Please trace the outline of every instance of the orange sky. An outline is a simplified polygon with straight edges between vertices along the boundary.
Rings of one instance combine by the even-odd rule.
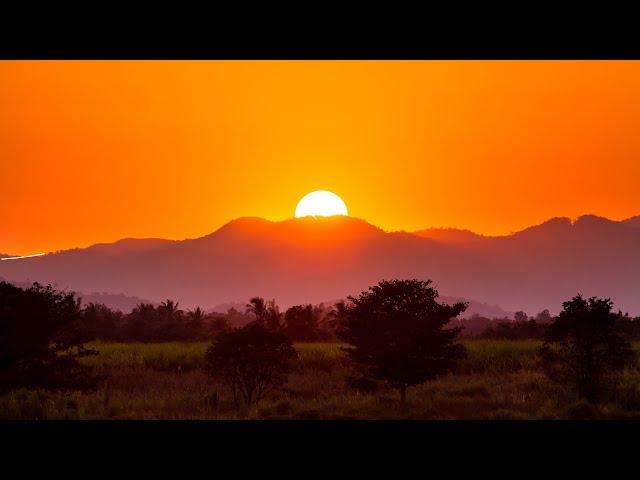
[[[292,216],[297,200],[312,189],[333,190],[346,201],[351,214],[389,230],[451,225],[489,234],[509,233],[552,217],[593,213],[617,219],[640,214],[640,62],[370,61],[224,61],[26,61],[0,63],[0,253],[28,254],[132,237],[186,238],[207,234],[233,218],[249,215],[281,220]]]

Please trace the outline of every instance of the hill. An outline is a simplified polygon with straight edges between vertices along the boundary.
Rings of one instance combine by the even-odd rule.
[[[486,237],[458,230],[442,234],[436,228],[415,233],[386,232],[362,220],[348,217],[306,218],[273,222],[258,218],[242,218],[232,221],[207,236],[180,241],[130,240],[49,254],[42,257],[0,263],[0,275],[13,280],[37,280],[80,291],[118,293],[158,301],[173,297],[185,307],[200,305],[205,307],[257,295],[275,299],[284,307],[299,303],[318,303],[329,298],[342,298],[359,292],[383,278],[401,277],[432,278],[442,295],[467,298],[496,305],[508,311],[524,310],[532,314],[547,308],[553,312],[559,310],[562,301],[577,293],[611,297],[617,307],[634,314],[640,313],[640,297],[636,294],[640,280],[640,231],[634,218],[620,222],[590,215],[576,219],[556,218],[508,236]]]

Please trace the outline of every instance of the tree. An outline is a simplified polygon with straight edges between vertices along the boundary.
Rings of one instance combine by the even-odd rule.
[[[314,341],[318,340],[318,324],[317,313],[311,304],[306,305],[297,305],[290,308],[285,312],[284,323],[285,321],[284,329],[288,337],[294,341]]]
[[[351,346],[344,349],[351,359],[368,377],[383,381],[399,391],[401,404],[405,405],[407,388],[435,378],[451,370],[465,354],[465,348],[457,342],[461,327],[445,328],[450,320],[464,311],[467,305],[463,302],[452,305],[439,304],[436,300],[439,292],[430,286],[431,281],[409,280],[382,281],[356,297],[347,297],[350,302],[342,313],[337,332],[339,338]]]
[[[158,306],[156,310],[157,319],[154,324],[155,332],[153,336],[153,340],[160,341],[178,341],[187,339],[187,331],[184,319],[184,312],[179,307],[179,303],[168,298]]]
[[[81,314],[82,318],[81,327],[91,339],[111,340],[115,339],[115,333],[123,314],[119,311],[115,311],[100,303],[90,302],[82,310]]]
[[[220,334],[207,350],[205,358],[207,367],[211,375],[231,390],[235,404],[239,407],[241,400],[248,406],[254,403],[258,403],[266,394],[286,382],[287,376],[293,359],[297,358],[297,353],[290,341],[283,333],[271,331],[257,322],[252,322],[244,327]]]
[[[536,323],[546,324],[551,323],[552,319],[552,317],[548,309],[545,309],[538,313],[535,319]]]
[[[199,306],[194,310],[187,310],[187,322],[186,327],[192,329],[197,330],[201,329],[203,324],[205,315],[203,310]]]
[[[263,297],[252,297],[246,307],[246,312],[255,315],[257,323],[263,323],[266,316],[267,311],[267,307],[266,302]]]
[[[97,355],[97,351],[85,348],[84,343],[90,340],[86,330],[80,327],[81,317],[80,306],[73,293],[55,291],[52,286],[43,287],[35,282],[29,289],[22,289],[5,282],[0,282],[0,389],[7,390],[23,387],[28,388],[42,388],[56,390],[88,390],[94,388],[99,378],[92,376],[90,368],[79,363],[78,359],[91,355]]]
[[[527,322],[528,318],[527,314],[525,312],[521,311],[517,311],[514,315],[514,318],[516,322],[522,322],[520,323]]]
[[[629,343],[621,334],[617,322],[621,315],[612,312],[613,305],[610,299],[603,299],[592,297],[587,300],[578,295],[563,303],[563,309],[548,327],[543,345],[540,350],[543,366],[549,377],[553,380],[574,385],[579,395],[592,403],[596,402],[603,381],[612,379],[633,359],[633,352]]]
[[[247,305],[246,313],[252,314],[256,317],[256,321],[270,330],[275,331],[279,330],[281,327],[282,315],[274,299],[267,302],[263,297],[253,297]]]
[[[122,333],[123,340],[130,341],[148,341],[153,339],[153,331],[154,327],[157,323],[157,316],[156,309],[153,304],[147,303],[140,303],[131,311],[127,318],[127,321]]]

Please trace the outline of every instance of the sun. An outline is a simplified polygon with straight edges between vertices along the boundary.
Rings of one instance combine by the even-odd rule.
[[[337,195],[331,192],[323,190],[318,190],[306,194],[298,203],[295,210],[295,217],[298,218],[309,216],[320,216],[325,217],[337,215],[348,215],[347,207],[343,200]]]

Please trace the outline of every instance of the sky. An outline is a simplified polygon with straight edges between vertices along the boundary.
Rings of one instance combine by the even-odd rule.
[[[293,217],[297,201],[309,191],[324,189],[337,193],[346,203],[350,214],[388,230],[413,230],[430,227],[459,227],[485,234],[508,234],[557,216],[577,217],[588,212],[618,220],[640,214],[640,61],[1,61],[0,66],[0,252],[21,255],[78,247],[130,237],[191,238],[208,234],[234,218],[250,215],[276,220]]]

